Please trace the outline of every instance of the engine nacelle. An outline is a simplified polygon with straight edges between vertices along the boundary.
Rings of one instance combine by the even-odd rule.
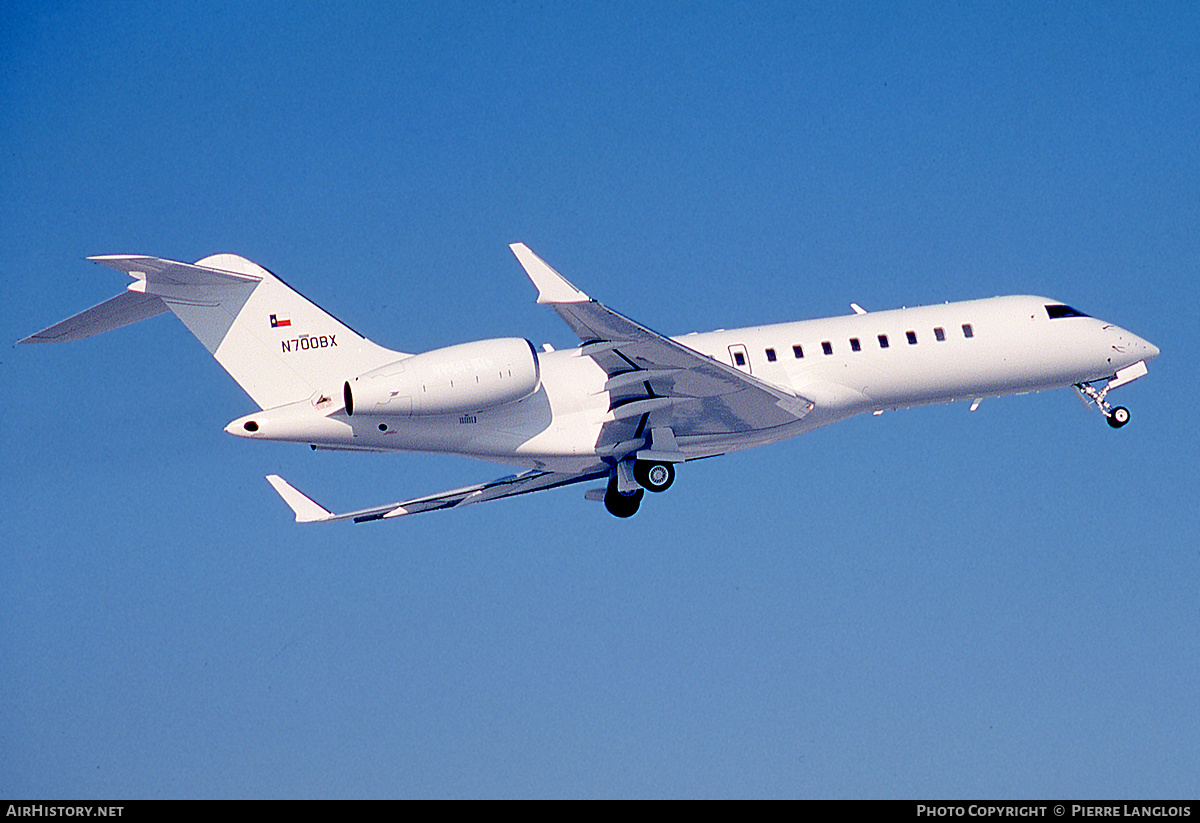
[[[347,414],[406,416],[417,415],[458,414],[483,410],[520,400],[536,392],[540,386],[540,371],[536,351],[528,340],[517,338],[505,338],[466,343],[430,351],[378,368],[344,383],[344,397]]]

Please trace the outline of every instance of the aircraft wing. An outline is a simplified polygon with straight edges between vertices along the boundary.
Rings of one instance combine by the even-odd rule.
[[[612,422],[631,421],[625,431],[614,431],[610,437],[617,451],[639,437],[659,427],[669,427],[675,436],[720,435],[755,432],[793,423],[807,415],[815,406],[810,400],[749,375],[643,326],[596,301],[577,289],[524,245],[517,242],[509,246],[539,291],[538,303],[552,306],[583,342],[581,354],[592,357],[610,377],[605,386],[610,395]]]
[[[598,479],[608,478],[608,467],[601,470],[572,474],[530,470],[488,482],[431,495],[340,514],[332,513],[302,493],[278,475],[268,475],[266,479],[295,513],[297,522],[327,522],[345,520],[362,522],[386,519],[433,510],[451,508]]]

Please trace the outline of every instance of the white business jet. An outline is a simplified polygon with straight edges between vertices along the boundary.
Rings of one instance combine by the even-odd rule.
[[[515,338],[471,342],[414,355],[386,349],[357,334],[263,268],[239,256],[221,253],[190,264],[143,256],[103,256],[90,258],[133,277],[126,292],[19,342],[36,343],[82,339],[172,310],[262,410],[232,421],[225,431],[247,439],[293,441],[319,449],[445,452],[518,466],[526,470],[491,482],[340,514],[330,512],[275,474],[266,477],[301,522],[385,519],[590,481],[604,484],[585,493],[620,518],[635,514],[646,490],[659,493],[671,487],[677,464],[782,440],[862,413],[963,400],[973,409],[986,397],[1071,387],[1115,429],[1128,423],[1128,410],[1108,403],[1108,392],[1143,375],[1160,350],[1136,335],[1046,297],[1014,296],[876,312],[852,304],[853,315],[668,338],[604,306],[577,289],[520,242],[510,247],[539,292],[538,303],[552,306],[582,341],[576,349],[557,351]]]

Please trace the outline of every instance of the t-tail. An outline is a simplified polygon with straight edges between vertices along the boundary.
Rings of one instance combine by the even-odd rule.
[[[384,348],[359,335],[260,266],[235,254],[217,254],[189,264],[145,256],[107,255],[88,259],[127,273],[134,279],[125,292],[18,342],[23,343],[48,343],[82,339],[170,311],[176,315],[262,410],[323,395],[340,400],[343,381],[410,355]]]

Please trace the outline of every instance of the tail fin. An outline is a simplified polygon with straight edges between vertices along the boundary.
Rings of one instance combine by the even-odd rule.
[[[79,339],[120,327],[171,310],[261,408],[271,408],[311,397],[316,392],[339,399],[343,381],[409,355],[375,345],[319,308],[265,269],[237,255],[220,253],[190,264],[143,256],[115,255],[89,258],[134,277],[128,291],[18,342],[25,343],[55,342]]]

